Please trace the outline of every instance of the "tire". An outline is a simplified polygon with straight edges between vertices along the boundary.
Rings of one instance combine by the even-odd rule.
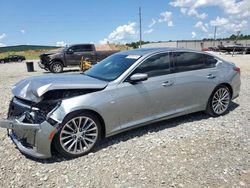
[[[50,68],[49,68],[51,72],[56,73],[61,73],[63,70],[63,66],[61,62],[56,61],[54,62],[50,65]]]
[[[231,101],[232,94],[231,93],[228,87],[224,85],[220,85],[215,88],[210,97],[207,104],[206,111],[207,114],[213,117],[219,117],[217,116],[225,115],[228,111]]]
[[[21,63],[23,61],[20,59],[18,59],[18,62]]]
[[[3,64],[6,62],[3,60],[1,60],[0,63]]]
[[[74,113],[65,118],[60,129],[56,135],[54,139],[54,146],[59,153],[60,154],[65,157],[74,158],[82,156],[88,154],[96,145],[100,140],[101,138],[101,124],[99,120],[96,116],[91,113],[87,112],[83,112],[85,113]]]

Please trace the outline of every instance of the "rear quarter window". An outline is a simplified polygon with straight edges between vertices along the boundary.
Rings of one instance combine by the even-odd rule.
[[[211,68],[215,67],[218,61],[215,57],[208,55],[204,54],[203,57],[204,55],[204,61],[206,69],[207,68]]]

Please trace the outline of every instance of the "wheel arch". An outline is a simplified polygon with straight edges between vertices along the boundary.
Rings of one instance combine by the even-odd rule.
[[[210,99],[213,94],[217,88],[221,86],[226,86],[229,90],[232,98],[233,94],[233,90],[232,87],[229,83],[223,82],[221,83],[216,86],[215,86],[210,95],[207,101],[206,106],[207,108]]]
[[[215,114],[215,112],[212,112],[210,105],[210,103],[214,94],[217,90],[218,89],[221,87],[226,87],[230,90],[229,91],[232,99],[233,94],[233,90],[231,85],[228,83],[225,82],[218,84],[213,90],[209,97],[206,105],[206,109],[205,111],[209,116],[216,117],[220,116],[222,114],[217,115],[219,114]],[[223,112],[223,113],[227,113],[225,112],[227,111]]]
[[[64,117],[62,122],[57,131],[54,135],[54,136],[52,140],[50,148],[51,152],[52,153],[56,153],[57,151],[54,144],[55,144],[56,135],[57,135],[62,125],[62,123],[64,123],[67,118],[73,114],[77,114],[85,112],[87,112],[91,113],[97,117],[101,124],[101,139],[105,138],[106,136],[106,129],[105,122],[101,115],[97,112],[95,110],[89,109],[83,109],[79,110],[76,110],[69,113]]]
[[[65,118],[66,119],[73,114],[78,114],[82,113],[87,112],[91,113],[97,117],[101,124],[102,131],[101,136],[101,138],[104,138],[106,135],[106,129],[105,122],[101,115],[97,111],[90,109],[82,109],[78,110],[72,111],[69,113],[64,117],[62,122],[65,122]]]
[[[57,59],[52,59],[49,64],[51,65],[52,63],[56,62],[60,62],[63,66],[64,68],[65,66],[63,60],[61,59],[55,58]]]
[[[228,83],[220,83],[219,85],[215,87],[213,91],[218,87],[223,86],[223,85],[227,87],[229,90],[232,98],[233,94],[233,91],[232,86]]]

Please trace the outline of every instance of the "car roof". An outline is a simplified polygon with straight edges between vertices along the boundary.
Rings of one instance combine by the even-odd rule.
[[[66,47],[69,47],[82,45],[86,45],[93,46],[93,44],[84,43],[81,43],[77,44],[71,44]]]
[[[176,51],[174,52],[182,51],[189,52],[193,52],[204,53],[201,51],[192,50],[190,49],[180,48],[164,47],[165,48],[161,47],[163,48],[143,48],[131,50],[125,51],[120,52],[119,54],[126,55],[138,55],[142,56],[149,55],[156,53],[165,52]]]

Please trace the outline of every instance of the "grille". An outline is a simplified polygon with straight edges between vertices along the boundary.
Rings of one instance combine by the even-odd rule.
[[[12,99],[9,106],[8,118],[13,118],[20,117],[24,112],[29,111],[30,111],[30,109],[26,107],[19,105],[14,102],[15,99],[13,97],[13,101]]]
[[[41,55],[40,58],[42,64],[45,64],[49,62],[50,60],[49,56],[45,55]]]

